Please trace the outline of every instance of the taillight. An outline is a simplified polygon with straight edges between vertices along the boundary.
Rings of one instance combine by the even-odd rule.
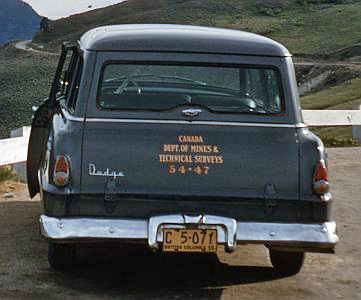
[[[56,186],[62,187],[66,186],[69,182],[69,164],[68,160],[65,155],[61,155],[57,157],[54,170],[54,177],[53,179]]]
[[[317,165],[315,169],[314,176],[313,185],[314,192],[320,195],[327,193],[329,190],[328,173],[324,161],[320,161]]]

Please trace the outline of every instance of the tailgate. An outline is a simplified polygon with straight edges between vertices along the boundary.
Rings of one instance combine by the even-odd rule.
[[[285,126],[270,126],[239,124],[242,126],[230,126],[176,122],[162,123],[120,122],[99,121],[85,122],[82,161],[82,182],[81,187],[83,193],[104,193],[109,187],[109,181],[114,178],[116,183],[112,185],[113,192],[123,194],[178,196],[231,197],[253,198],[298,199],[299,191],[299,179],[298,148],[294,128]]]

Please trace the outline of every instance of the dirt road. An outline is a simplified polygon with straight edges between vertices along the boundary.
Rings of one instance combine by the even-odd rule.
[[[25,41],[20,41],[15,43],[14,46],[17,50],[18,49],[26,51],[29,51],[37,53],[39,53],[47,55],[59,56],[60,55],[59,53],[55,53],[38,50],[34,49],[28,45],[33,41],[31,40],[23,40]]]
[[[294,63],[295,66],[320,66],[339,67],[353,67],[360,66],[361,64],[361,62],[332,62],[316,60],[312,61],[300,61],[296,60]]]
[[[230,255],[220,251],[217,256],[201,257],[192,256],[184,257],[171,257],[152,254],[142,248],[118,247],[112,246],[81,249],[81,266],[69,272],[56,272],[50,269],[47,263],[47,243],[39,236],[38,227],[39,204],[38,199],[30,200],[27,195],[26,186],[22,184],[8,184],[0,188],[0,299],[155,299],[328,299],[361,299],[361,148],[328,149],[332,189],[335,200],[333,209],[341,240],[335,255],[327,254],[307,254],[304,267],[298,275],[279,279],[273,274],[266,249],[261,246],[238,247],[236,254]],[[4,193],[10,191],[15,193],[15,198],[4,198]]]

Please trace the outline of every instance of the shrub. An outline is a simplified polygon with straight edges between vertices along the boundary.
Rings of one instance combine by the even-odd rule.
[[[356,147],[361,145],[354,139],[349,137],[347,138],[340,138],[334,137],[332,138],[324,138],[322,139],[326,147]]]
[[[13,181],[19,181],[19,179],[16,173],[13,172],[9,166],[3,166],[5,167],[0,167],[0,183],[6,181],[10,180]]]

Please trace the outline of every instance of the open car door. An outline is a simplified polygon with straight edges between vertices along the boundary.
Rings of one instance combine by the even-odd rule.
[[[31,199],[40,191],[40,187],[38,175],[38,171],[44,159],[46,146],[48,140],[53,117],[54,113],[59,109],[58,103],[56,100],[58,92],[65,88],[68,81],[67,75],[70,73],[68,69],[64,70],[65,65],[66,66],[72,67],[72,63],[78,54],[78,48],[72,43],[65,42],[62,46],[61,56],[60,57],[55,75],[52,85],[49,97],[36,111],[32,119],[31,130],[28,148],[27,161],[27,176],[28,188]],[[68,54],[71,54],[71,58],[69,64],[66,64]]]

